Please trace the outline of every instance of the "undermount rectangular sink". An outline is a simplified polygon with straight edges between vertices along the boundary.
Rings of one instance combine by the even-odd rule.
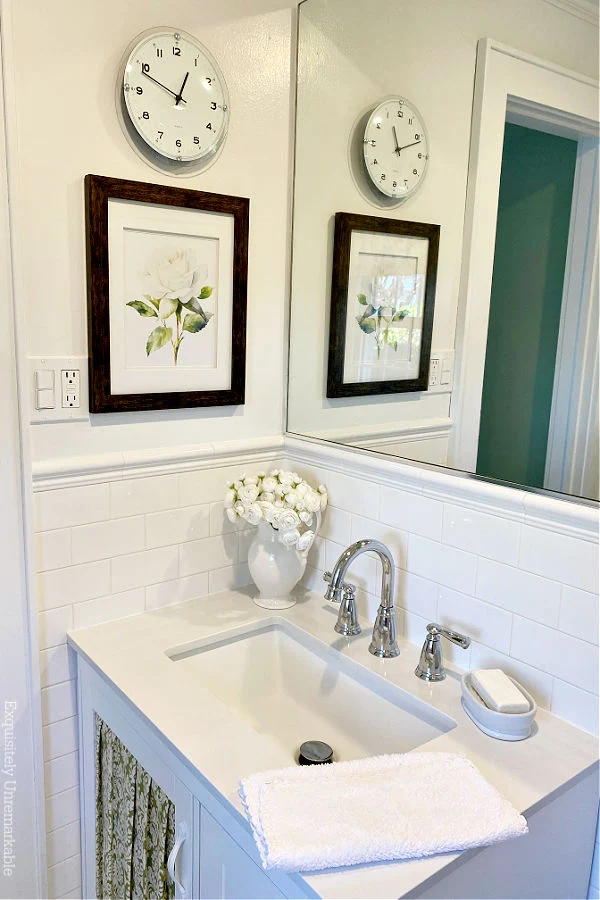
[[[195,680],[227,706],[246,723],[295,759],[299,746],[306,740],[324,741],[332,747],[337,760],[408,751],[456,727],[454,720],[281,618],[273,617],[262,622],[168,650],[167,655],[180,667],[181,675]]]

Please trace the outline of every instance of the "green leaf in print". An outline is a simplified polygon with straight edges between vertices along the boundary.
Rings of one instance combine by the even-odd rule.
[[[171,315],[177,311],[179,304],[179,300],[165,297],[160,300],[158,313],[160,318],[164,320],[171,316]]]
[[[362,331],[367,334],[370,334],[376,331],[377,326],[376,321],[373,317],[367,317],[367,318],[358,315],[357,320],[359,325]]]
[[[148,338],[146,346],[146,351],[147,355],[161,348],[171,340],[172,336],[172,328],[162,325],[156,327],[151,333]]]
[[[196,313],[200,315],[204,315],[202,307],[199,302],[199,300],[195,298],[191,298],[190,300],[182,304],[184,308],[192,312]]]
[[[360,293],[357,297],[358,302],[362,305],[367,305],[367,298],[365,294],[364,293]]]
[[[213,314],[209,313],[204,313],[200,314],[194,313],[189,313],[186,317],[183,324],[183,330],[191,333],[195,333],[202,330],[208,323]]]
[[[152,296],[148,294],[144,294],[144,299],[150,303],[158,310],[160,302],[160,300],[152,297]]]
[[[212,295],[213,289],[211,286],[206,285],[201,288],[200,294],[198,299],[206,299]]]
[[[396,322],[401,321],[408,315],[408,311],[409,310],[405,309],[400,311],[395,314],[392,320],[392,322]]]
[[[157,312],[151,306],[139,300],[134,300],[127,303],[126,305],[134,309],[143,317],[157,317]]]

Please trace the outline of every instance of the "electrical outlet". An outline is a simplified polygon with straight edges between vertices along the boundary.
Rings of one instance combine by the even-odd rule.
[[[441,349],[437,348],[431,353],[430,362],[428,384],[428,391],[435,394],[452,393],[454,359],[454,349]]]
[[[435,386],[439,384],[440,362],[439,358],[430,357],[429,380],[429,387]]]
[[[61,377],[60,381],[61,387],[61,404],[62,408],[80,408],[80,369],[67,369],[61,371]]]

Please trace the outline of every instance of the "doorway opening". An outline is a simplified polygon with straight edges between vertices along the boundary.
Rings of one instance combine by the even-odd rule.
[[[505,127],[496,232],[496,237],[481,409],[476,474],[540,488],[545,486],[545,471],[562,306],[563,288],[578,145],[576,140],[507,122]]]

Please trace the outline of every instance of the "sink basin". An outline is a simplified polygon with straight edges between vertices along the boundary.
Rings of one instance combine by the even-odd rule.
[[[334,750],[334,759],[341,760],[381,754],[407,752],[457,726],[454,720],[340,653],[282,618],[272,617],[258,623],[170,649],[166,653],[188,678],[195,679],[259,733],[274,743],[295,761],[299,745],[308,739],[327,742]]]

